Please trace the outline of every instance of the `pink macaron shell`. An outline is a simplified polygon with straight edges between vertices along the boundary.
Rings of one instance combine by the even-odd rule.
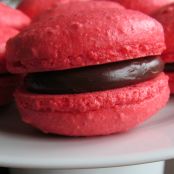
[[[13,94],[18,83],[20,79],[21,78],[13,75],[7,75],[5,76],[0,76],[0,106],[3,106],[9,104],[11,101],[12,103],[13,98]]]
[[[5,46],[6,48],[6,43],[8,40],[9,39],[13,37],[19,33],[17,30],[7,26],[4,26],[0,24],[0,74],[3,73],[7,72],[6,63],[6,50]]]
[[[72,136],[87,136],[106,135],[119,132],[126,131],[138,125],[145,120],[150,117],[165,105],[168,100],[169,96],[168,81],[168,77],[162,73],[154,79],[135,85],[127,87],[106,91],[90,93],[71,95],[42,95],[29,93],[24,90],[17,90],[15,95],[17,104],[22,117],[23,121],[41,130],[46,133],[51,133]]]
[[[0,24],[3,25],[7,26],[20,30],[29,25],[30,21],[30,18],[24,14],[20,11],[16,9],[14,9],[2,3],[0,3]]]
[[[27,29],[23,31],[16,37],[8,41],[7,48],[7,58],[8,56],[7,64],[9,71],[13,73],[23,73],[69,69],[79,67],[102,64],[119,61],[161,54],[165,48],[163,29],[160,23],[148,16],[136,11],[114,8],[108,8],[105,3],[103,8],[96,6],[94,9],[88,8],[92,2],[87,1],[81,3],[85,8],[85,10],[78,10],[75,2],[71,11],[66,10],[59,15],[59,10],[57,14],[31,24]]]
[[[166,44],[167,48],[164,52],[162,56],[163,60],[168,63],[173,62],[174,62],[174,31],[174,3],[171,4],[162,8],[153,14],[153,17],[159,21],[163,26],[164,28]]]
[[[160,8],[164,6],[173,2],[174,2],[174,0],[113,0],[114,2],[118,2],[122,5],[129,9],[137,10],[143,12],[147,14],[150,14],[154,12]]]

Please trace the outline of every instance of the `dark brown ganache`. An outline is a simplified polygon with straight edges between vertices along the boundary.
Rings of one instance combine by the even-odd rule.
[[[159,56],[150,56],[152,57],[147,57],[129,60],[111,63],[99,65],[84,67],[65,70],[54,71],[46,72],[32,73],[27,75],[24,80],[24,84],[27,90],[33,93],[44,94],[74,94],[91,92],[107,90],[124,87],[146,81],[154,78],[163,71],[164,67],[164,63]]]

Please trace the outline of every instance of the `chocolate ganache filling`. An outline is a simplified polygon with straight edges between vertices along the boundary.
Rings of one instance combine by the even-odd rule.
[[[157,76],[161,72],[163,71],[164,65],[160,57],[156,56],[151,56],[153,57],[148,57],[142,58],[123,61],[112,63],[105,64],[92,66],[77,68],[65,70],[45,72],[36,73],[28,74],[25,78],[24,83],[27,90],[34,93],[45,94],[74,94],[90,92],[96,91],[100,91],[118,88],[136,84],[144,81],[149,80]]]
[[[164,71],[167,72],[174,72],[174,63],[169,63],[165,64],[165,66]]]

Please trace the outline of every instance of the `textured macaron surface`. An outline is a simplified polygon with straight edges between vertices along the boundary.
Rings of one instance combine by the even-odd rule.
[[[154,19],[155,18],[163,25],[165,33],[165,37],[167,49],[165,50],[163,54],[163,58],[165,62],[174,62],[174,3],[171,4],[162,8],[153,14]]]
[[[52,133],[73,136],[85,136],[104,135],[126,131],[138,125],[145,120],[154,114],[165,105],[168,100],[169,96],[168,81],[168,77],[162,73],[154,79],[135,85],[123,88],[112,90],[107,91],[90,93],[74,95],[43,95],[33,94],[28,92],[23,89],[18,89],[15,95],[17,104],[22,117],[23,121],[41,130],[46,133]]]
[[[18,30],[11,28],[12,27],[2,26],[0,24],[0,73],[7,72],[6,65],[6,55],[5,55],[6,50],[5,46],[6,48],[6,43],[8,39],[11,39],[9,38],[16,36],[14,35],[18,34]]]
[[[174,0],[114,0],[112,1],[118,2],[127,8],[136,10],[141,11],[147,14],[150,14],[154,12],[160,8],[164,6],[173,2],[174,2]]]
[[[19,30],[27,26],[30,22],[30,18],[24,14],[20,11],[7,6],[8,5],[6,5],[2,3],[0,3],[0,24],[3,25],[11,27],[16,29],[20,29]]]
[[[153,55],[159,55],[165,48],[165,46],[162,26],[155,19],[136,11],[108,7],[105,2],[103,8],[97,6],[92,8],[88,8],[92,2],[81,2],[80,6],[84,6],[83,10],[78,9],[77,3],[73,3],[70,11],[68,7],[69,5],[64,4],[61,6],[65,6],[61,12],[57,11],[57,15],[50,15],[43,20],[39,20],[31,24],[27,29],[23,31],[17,36],[9,41],[7,45],[7,52],[8,62],[7,64],[9,71],[16,73],[23,73],[45,71],[66,69],[113,62],[131,59]]]

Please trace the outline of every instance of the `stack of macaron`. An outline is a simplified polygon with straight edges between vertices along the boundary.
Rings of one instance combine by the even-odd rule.
[[[51,133],[72,136],[87,136],[106,135],[114,133],[126,131],[138,125],[150,117],[166,105],[169,97],[168,78],[163,72],[164,65],[159,55],[165,50],[165,45],[163,29],[160,23],[154,19],[140,12],[121,8],[108,2],[101,2],[88,1],[84,2],[71,2],[67,4],[62,4],[54,8],[54,12],[49,12],[28,27],[14,38],[9,40],[7,44],[7,65],[10,72],[16,74],[27,74],[24,78],[23,83],[15,92],[16,102],[20,112],[23,121],[41,130],[46,133]]]
[[[140,11],[150,15],[155,11],[164,6],[173,2],[174,2],[174,0],[113,0],[114,2],[118,2],[127,8]]]
[[[167,48],[162,55],[162,58],[166,64],[165,67],[165,71],[166,73],[169,77],[169,84],[171,92],[172,93],[174,93],[174,3],[163,7],[154,13],[153,16],[155,18],[163,25],[165,33],[166,44]]]
[[[30,20],[28,17],[21,12],[17,10],[11,8],[2,3],[0,3],[0,106],[5,105],[11,102],[14,90],[18,82],[19,78],[18,76],[10,74],[7,70],[6,65],[6,42],[12,37],[13,37],[19,33],[19,30],[25,27],[29,24]]]

